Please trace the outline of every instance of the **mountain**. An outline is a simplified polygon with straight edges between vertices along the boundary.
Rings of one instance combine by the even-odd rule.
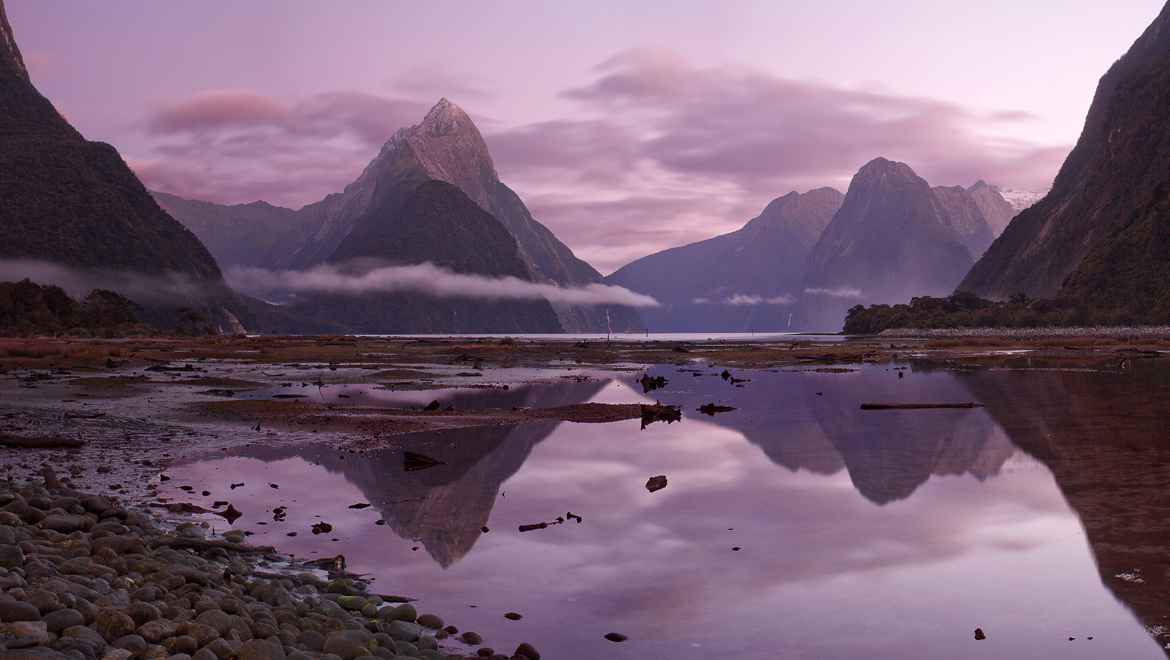
[[[0,123],[0,260],[49,263],[58,274],[47,278],[81,296],[93,288],[113,288],[147,307],[139,318],[162,327],[175,325],[179,307],[189,307],[221,329],[242,331],[241,320],[251,323],[263,317],[263,306],[237,297],[227,286],[215,259],[192,232],[164,212],[110,144],[88,141],[64,119],[32,83],[0,0]]]
[[[297,215],[295,210],[274,206],[262,201],[232,206],[226,206],[203,201],[189,200],[173,195],[152,191],[152,195],[161,208],[184,225],[199,238],[223,268],[235,266],[253,266],[273,268],[300,246],[290,242],[292,235],[287,229]]]
[[[460,188],[439,180],[427,180],[402,198],[392,188],[386,200],[372,203],[333,253],[331,262],[353,266],[367,260],[373,265],[413,265],[427,262],[458,274],[529,280],[529,273],[512,235],[496,218],[476,204]],[[300,294],[288,310],[295,314],[344,324],[353,333],[434,333],[438,332],[557,333],[561,328],[556,314],[547,300],[496,300],[473,298],[437,297],[411,291],[400,291],[341,296],[331,293]]]
[[[1165,233],[1167,188],[1170,183],[1170,151],[1167,92],[1170,82],[1167,59],[1170,48],[1170,4],[1166,5],[1152,24],[1100,80],[1080,138],[1063,165],[1050,191],[1041,201],[1018,214],[958,287],[988,298],[1004,299],[1018,290],[1032,297],[1053,297],[1065,281],[1091,253],[1096,253],[1084,272],[1075,278],[1074,294],[1102,297],[1099,302],[1108,309],[1165,309],[1168,254],[1156,245]],[[1110,300],[1115,291],[1121,300]]]
[[[159,195],[161,202],[231,264],[271,269],[298,269],[339,260],[346,252],[337,252],[364,216],[392,214],[418,186],[433,179],[455,185],[484,210],[496,218],[513,235],[530,280],[562,286],[581,286],[602,282],[601,274],[579,259],[545,227],[534,220],[518,196],[499,180],[486,144],[473,122],[463,110],[443,98],[431,109],[421,123],[395,132],[358,178],[339,193],[296,211],[266,205],[206,206]],[[568,332],[638,331],[645,328],[634,308],[619,306],[571,306],[556,302],[555,309],[561,329]],[[255,236],[260,247],[253,256],[235,248]]]
[[[967,248],[973,260],[977,260],[994,240],[994,236],[981,206],[976,198],[960,186],[948,187],[939,186],[932,189],[938,202],[941,206],[943,223]]]
[[[981,211],[993,237],[999,237],[1010,221],[1019,211],[1002,193],[1000,189],[990,186],[981,179],[965,190],[975,201]],[[991,240],[979,253],[980,257],[990,244]]]
[[[800,280],[808,253],[844,199],[841,193],[830,188],[822,188],[802,194],[792,192],[769,203],[762,213],[735,232],[649,255],[624,266],[606,278],[605,282],[655,297],[663,306],[641,310],[641,316],[651,330],[658,332],[718,332],[781,331],[786,328],[800,294]]]
[[[806,331],[839,332],[847,310],[857,304],[892,303],[906,300],[913,296],[944,296],[950,293],[973,263],[971,250],[963,240],[979,234],[970,228],[971,218],[953,216],[954,206],[969,211],[974,202],[954,205],[948,203],[906,164],[877,158],[863,166],[853,178],[841,206],[810,253],[802,281],[804,295],[797,326]],[[948,189],[947,198],[958,197],[958,193]]]

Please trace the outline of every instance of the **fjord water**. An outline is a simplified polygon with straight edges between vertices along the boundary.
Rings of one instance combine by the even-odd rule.
[[[1168,534],[1164,516],[1170,487],[1170,451],[1161,447],[1170,369],[1139,363],[1080,365],[1017,361],[967,368],[954,365],[865,365],[853,371],[804,369],[734,372],[740,383],[720,377],[721,368],[658,366],[647,373],[668,378],[666,387],[649,393],[629,375],[510,390],[510,405],[546,406],[582,402],[660,401],[683,406],[682,423],[575,424],[554,422],[433,432],[390,438],[391,447],[362,454],[319,445],[253,444],[212,459],[173,467],[168,485],[187,485],[233,503],[246,514],[234,526],[254,532],[251,540],[308,558],[345,554],[348,570],[375,578],[370,591],[416,597],[419,612],[435,612],[464,631],[477,630],[500,653],[528,640],[548,658],[1153,658],[1165,655],[1151,634],[1165,632]],[[986,402],[987,408],[861,411],[861,402],[967,402]],[[423,470],[404,471],[403,450],[423,453],[445,462]],[[518,526],[564,518],[568,511],[582,518],[523,533]],[[738,408],[708,417],[695,409],[708,402]],[[644,485],[654,475],[667,475],[668,487],[651,494]],[[324,519],[333,532],[314,536],[309,527]],[[628,635],[626,643],[606,641],[608,631]],[[282,521],[272,519],[275,506],[288,508]]]

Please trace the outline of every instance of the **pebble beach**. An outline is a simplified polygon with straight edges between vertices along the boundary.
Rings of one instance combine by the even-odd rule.
[[[230,530],[217,537],[191,521],[175,525],[118,499],[116,495],[81,492],[46,468],[31,472],[25,482],[0,482],[0,648],[6,657],[33,660],[355,660],[359,658],[449,660],[467,658],[537,660],[541,654],[526,642],[510,653],[498,652],[475,631],[461,631],[435,614],[417,612],[408,598],[370,593],[367,583],[343,571],[343,557],[321,570],[304,570],[268,548],[248,545],[243,531]]]

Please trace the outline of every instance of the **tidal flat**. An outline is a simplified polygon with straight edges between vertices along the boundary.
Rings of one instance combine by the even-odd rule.
[[[164,532],[193,521],[207,540],[242,537],[275,553],[250,560],[253,572],[364,582],[371,593],[412,598],[418,613],[434,613],[461,633],[437,636],[437,652],[466,658],[487,647],[506,659],[524,642],[547,658],[1163,657],[1169,638],[1170,533],[1163,516],[1170,488],[1170,455],[1161,438],[1170,418],[1170,364],[1158,339],[1081,337],[1024,340],[871,338],[852,341],[829,338],[718,341],[536,340],[521,338],[254,338],[100,341],[11,340],[0,347],[0,435],[10,439],[54,438],[84,442],[79,447],[0,447],[0,474],[12,489],[44,482],[46,464],[69,488],[101,495]],[[644,421],[642,405],[677,406],[679,421]],[[974,404],[968,408],[862,410],[869,404]],[[130,594],[150,579],[129,565],[120,577]],[[321,655],[294,637],[281,640],[282,652]],[[135,657],[169,657],[161,643],[134,649]],[[212,564],[240,559],[193,548]],[[483,637],[479,645],[461,640],[465,630]]]

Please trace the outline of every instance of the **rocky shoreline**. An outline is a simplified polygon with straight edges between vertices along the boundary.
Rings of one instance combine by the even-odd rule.
[[[33,472],[24,483],[0,481],[0,650],[5,657],[32,660],[355,660],[362,657],[381,658],[536,660],[541,656],[529,643],[521,644],[512,655],[495,653],[475,631],[460,631],[433,614],[419,614],[407,598],[373,594],[359,577],[344,572],[344,558],[331,559],[325,575],[302,564],[282,572],[272,566],[288,561],[269,548],[246,545],[244,531],[232,530],[210,539],[204,525],[186,521],[173,527],[144,510],[133,509],[112,495],[81,492],[66,478],[63,484],[47,465],[41,473]]]

